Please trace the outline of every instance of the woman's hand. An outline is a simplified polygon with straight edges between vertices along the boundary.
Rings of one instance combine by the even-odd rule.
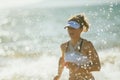
[[[53,80],[59,80],[60,77],[58,75],[56,76],[55,76]]]

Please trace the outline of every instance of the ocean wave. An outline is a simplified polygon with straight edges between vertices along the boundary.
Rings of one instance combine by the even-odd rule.
[[[120,56],[119,52],[120,54],[120,47],[112,47],[114,48],[110,48],[100,51],[99,54],[101,58],[101,63],[103,66],[107,63],[114,65],[115,64],[118,62],[120,62],[119,60]]]
[[[53,80],[53,77],[57,74],[58,62],[60,55],[56,55],[56,53],[53,54],[55,55],[45,55],[47,54],[35,56],[34,57],[35,53],[31,55],[32,57],[25,56],[27,54],[23,54],[24,56],[14,55],[13,57],[10,57],[10,55],[6,57],[0,57],[0,60],[1,58],[2,62],[0,62],[0,75],[1,73],[0,79],[11,80],[34,80],[32,79],[37,80]],[[93,74],[97,80],[119,80],[120,78],[119,73],[120,75],[120,60],[119,62],[120,54],[120,48],[119,48],[113,47],[115,48],[105,49],[107,50],[98,51],[98,53],[101,63],[101,71],[97,72],[93,72]],[[65,80],[68,79],[69,73],[68,74],[68,69],[65,68],[62,75],[61,79]]]

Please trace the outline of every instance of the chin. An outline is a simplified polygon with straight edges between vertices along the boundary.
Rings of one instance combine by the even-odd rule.
[[[77,37],[70,36],[71,39],[75,39]]]

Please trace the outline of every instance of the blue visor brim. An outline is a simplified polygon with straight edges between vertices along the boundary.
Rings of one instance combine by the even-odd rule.
[[[80,28],[80,24],[75,21],[69,21],[67,25],[66,24],[65,28],[70,27],[76,29]]]

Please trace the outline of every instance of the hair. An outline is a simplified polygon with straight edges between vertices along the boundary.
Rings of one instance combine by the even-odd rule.
[[[80,24],[83,28],[83,31],[86,32],[87,32],[89,28],[89,24],[85,15],[83,14],[77,14],[79,15],[75,15],[69,18],[68,21],[75,21]]]

